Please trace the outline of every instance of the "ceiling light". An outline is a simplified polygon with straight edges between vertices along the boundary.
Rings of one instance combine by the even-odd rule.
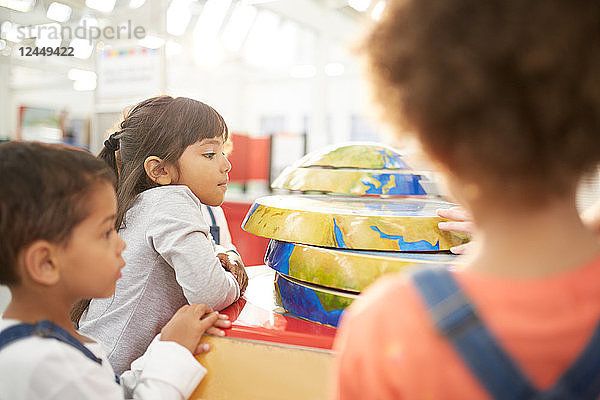
[[[293,78],[311,78],[315,76],[316,74],[316,67],[312,65],[296,65],[298,66],[293,66],[290,70],[290,76]]]
[[[371,0],[348,0],[348,5],[356,10],[360,12],[364,12],[368,10],[369,6],[370,6]]]
[[[4,21],[0,26],[0,38],[16,43],[21,42],[24,37],[24,34],[19,33],[19,29],[21,26],[17,24],[12,23],[8,21]]]
[[[285,66],[289,66],[302,63],[299,58],[299,41],[300,33],[298,23],[287,20],[280,24],[275,35],[274,48],[274,52],[271,53],[272,55],[269,60],[270,64],[277,67]]]
[[[190,10],[191,0],[173,0],[171,4],[167,10],[166,16],[167,26],[167,32],[173,35],[180,36],[184,34],[188,24],[191,18],[191,14]]]
[[[96,89],[96,85],[97,85],[95,78],[94,80],[78,80],[74,81],[73,85],[73,89],[76,91],[92,91]]]
[[[114,8],[116,1],[117,0],[86,0],[85,4],[86,4],[87,7],[103,12],[107,13],[111,12]]]
[[[345,69],[345,68],[343,64],[339,63],[329,63],[325,65],[325,69],[324,70],[326,75],[331,77],[344,75]]]
[[[230,6],[231,0],[207,0],[194,30],[194,40],[212,40],[217,34],[224,20],[226,13]],[[207,35],[210,37],[203,37]]]
[[[74,57],[82,59],[86,59],[90,57],[92,53],[94,47],[90,40],[85,39],[81,38],[73,38],[70,42],[69,46],[73,48],[73,53]]]
[[[244,60],[249,64],[254,66],[263,67],[271,66],[272,59],[279,56],[274,50],[276,42],[280,20],[279,15],[267,10],[261,10],[258,15],[249,33],[244,47],[243,54]]]
[[[139,8],[140,7],[145,4],[145,0],[130,0],[129,7],[133,9]]]
[[[87,28],[94,27],[98,27],[99,25],[98,20],[92,16],[86,15],[88,16],[83,16],[79,22],[79,25]]]
[[[384,0],[379,0],[373,8],[371,12],[371,18],[375,20],[379,20],[381,17],[384,10],[386,6],[386,1]]]
[[[222,40],[225,48],[231,52],[235,52],[239,51],[251,27],[257,12],[255,7],[239,2],[241,3],[237,3],[230,18],[229,19],[222,36]]]
[[[71,7],[67,5],[56,2],[52,2],[48,8],[46,15],[48,18],[60,22],[64,22],[68,21],[71,15],[72,11]]]
[[[35,43],[36,47],[59,47],[62,42],[61,26],[57,23],[50,23],[46,24],[34,26],[34,32],[37,34]]]
[[[193,53],[195,61],[199,65],[207,67],[214,67],[222,62],[223,56],[223,49],[217,38],[218,33],[231,3],[231,0],[208,0],[205,4],[193,32]]]
[[[35,0],[0,0],[0,7],[3,7],[22,12],[29,12],[33,7],[35,3]]]

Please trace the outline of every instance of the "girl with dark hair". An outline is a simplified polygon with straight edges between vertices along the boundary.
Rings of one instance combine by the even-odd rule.
[[[228,136],[228,129],[224,119],[211,107],[193,99],[161,96],[143,101],[132,108],[121,123],[119,131],[110,136],[99,156],[109,164],[118,176],[117,190],[118,206],[116,225],[127,246],[123,254],[126,264],[113,296],[107,299],[93,299],[79,320],[79,330],[98,339],[109,351],[109,360],[118,373],[129,368],[130,363],[140,355],[168,320],[183,304],[204,303],[216,310],[222,310],[238,299],[247,285],[247,278],[241,259],[237,253],[217,246],[211,238],[209,224],[200,207],[202,203],[211,206],[218,206],[223,202],[231,166],[223,152],[223,146]]]

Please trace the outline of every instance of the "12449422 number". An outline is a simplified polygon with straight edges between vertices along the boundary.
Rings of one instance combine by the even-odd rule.
[[[20,55],[25,57],[36,56],[74,56],[74,47],[19,47]]]

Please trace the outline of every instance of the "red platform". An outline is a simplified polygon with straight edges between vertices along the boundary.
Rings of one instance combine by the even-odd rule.
[[[247,269],[251,283],[243,297],[222,312],[227,314],[232,322],[232,328],[226,331],[226,336],[243,339],[331,350],[336,330],[337,329],[292,316],[283,309],[277,302],[273,284],[275,271],[265,266],[255,266]]]
[[[330,349],[337,329],[289,316],[277,303],[274,288],[274,271],[264,265],[247,268],[249,284],[244,297],[222,312],[228,314],[233,322],[231,329],[226,329],[226,337],[208,336],[202,340],[211,344],[211,351],[196,357],[209,371],[190,398],[194,400],[206,399],[217,400],[239,399],[252,400],[290,400],[323,399],[328,397],[333,354]]]

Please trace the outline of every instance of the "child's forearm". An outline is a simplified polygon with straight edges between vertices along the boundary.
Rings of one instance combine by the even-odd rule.
[[[241,296],[239,284],[232,273],[223,269],[219,260],[215,257],[213,262],[208,265],[204,265],[204,269],[202,272],[202,277],[189,271],[183,276],[177,278],[179,283],[183,289],[184,295],[190,304],[197,303],[203,303],[208,305],[216,311],[220,311],[235,302]]]
[[[150,345],[149,349],[146,353],[131,364],[131,370],[124,372],[121,376],[121,383],[127,394],[126,398],[140,398],[183,399],[189,397],[197,385],[205,375],[207,371],[194,357],[189,350],[177,343],[160,341],[158,336]]]

